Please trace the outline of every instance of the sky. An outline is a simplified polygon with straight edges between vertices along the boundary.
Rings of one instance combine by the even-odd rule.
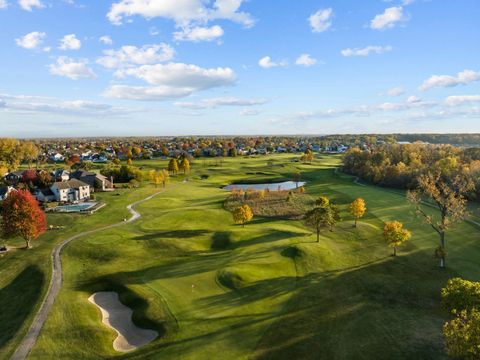
[[[0,0],[0,136],[27,137],[226,135],[336,134],[347,133],[480,132],[480,6],[478,0],[138,0]]]

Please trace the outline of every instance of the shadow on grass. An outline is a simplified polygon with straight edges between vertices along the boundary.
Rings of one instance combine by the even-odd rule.
[[[268,329],[259,343],[252,359],[446,359],[441,331],[442,325],[448,316],[441,306],[440,291],[448,279],[456,275],[450,271],[441,271],[431,263],[431,258],[424,251],[396,258],[382,258],[338,271],[312,273],[299,279],[294,296],[290,299],[283,312]],[[289,250],[286,256],[291,257],[293,250]]]
[[[146,234],[144,235],[135,237],[134,240],[156,240],[166,238],[173,238],[186,239],[204,235],[211,232],[207,230],[174,230],[172,231],[164,231]]]
[[[0,349],[12,339],[28,317],[39,300],[45,279],[44,273],[36,266],[32,265],[26,268],[11,282],[0,290]]]

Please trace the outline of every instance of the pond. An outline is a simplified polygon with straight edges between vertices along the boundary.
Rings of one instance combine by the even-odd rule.
[[[71,205],[64,205],[58,206],[54,208],[54,211],[59,212],[65,212],[69,213],[74,212],[79,212],[86,211],[94,207],[98,203],[94,202],[85,202],[87,203],[83,203]]]
[[[288,190],[297,189],[297,183],[293,181],[286,181],[284,182],[273,183],[255,184],[233,184],[223,187],[224,191],[225,190],[231,191],[233,189],[246,191],[247,190],[269,190],[269,191]],[[307,183],[303,182],[298,182],[298,187],[304,186]]]

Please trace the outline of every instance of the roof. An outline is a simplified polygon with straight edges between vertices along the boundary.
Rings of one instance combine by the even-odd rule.
[[[74,188],[72,189],[77,189],[81,187],[89,187],[89,185],[77,179],[72,179],[67,181],[61,182],[56,182],[51,186],[56,186],[59,190],[68,189]]]
[[[48,188],[40,190],[41,193],[45,196],[54,196],[54,194],[50,188]]]
[[[59,177],[63,175],[68,175],[70,174],[67,170],[63,169],[58,169],[53,172],[54,174],[54,176]]]
[[[83,169],[79,169],[73,173],[69,174],[71,175],[71,177],[77,178],[89,176],[94,176],[98,175],[96,173],[87,171]]]

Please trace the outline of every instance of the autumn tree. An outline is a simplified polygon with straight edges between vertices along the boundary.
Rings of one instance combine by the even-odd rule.
[[[349,209],[350,214],[354,217],[355,221],[355,222],[354,226],[357,227],[357,220],[363,217],[367,209],[366,208],[366,204],[365,200],[361,198],[357,198],[350,204]]]
[[[470,281],[458,277],[448,280],[446,285],[441,291],[442,302],[445,309],[451,313],[455,311],[472,309],[474,307],[480,309],[480,282]]]
[[[176,158],[171,158],[168,165],[168,171],[173,172],[171,173],[176,174],[179,170],[179,166],[178,162]]]
[[[189,160],[185,157],[181,160],[180,165],[180,167],[183,171],[185,175],[190,169],[190,164]]]
[[[2,233],[5,238],[10,238],[18,236],[22,237],[26,244],[27,249],[31,247],[31,241],[37,238],[46,231],[46,218],[45,214],[40,208],[36,199],[32,196],[30,192],[25,190],[19,190],[11,193],[3,203],[1,208],[2,222]]]
[[[407,241],[411,238],[411,234],[408,230],[404,228],[403,224],[397,221],[390,221],[384,223],[384,233],[383,231],[384,238],[388,246],[393,248],[393,256],[396,256],[397,252],[397,248],[403,245]]]
[[[480,301],[480,283],[466,280],[459,278],[453,278],[448,281],[446,286],[441,291],[442,301],[444,306],[455,318],[445,324],[443,328],[444,339],[448,354],[453,357],[468,359],[478,359],[480,356],[480,315],[479,311]]]
[[[423,217],[425,220],[439,236],[439,246],[435,252],[440,259],[440,267],[445,268],[446,244],[446,233],[452,223],[460,221],[464,219],[466,210],[466,194],[473,190],[474,186],[471,180],[460,172],[452,178],[448,178],[439,171],[435,173],[430,173],[423,175],[418,178],[418,189],[407,193],[408,200],[415,205],[417,214]],[[435,207],[439,210],[440,216],[438,220],[425,209],[430,204],[423,201],[424,197],[428,201],[432,201]]]
[[[237,224],[241,224],[243,228],[247,222],[251,221],[253,217],[253,213],[251,209],[248,205],[244,205],[237,207],[233,212],[233,216],[234,222]]]
[[[315,230],[317,238],[317,242],[319,242],[320,232],[323,227],[327,227],[333,230],[333,226],[340,220],[339,209],[334,205],[329,204],[328,206],[322,207],[316,207],[306,213],[305,218],[305,224],[309,227]]]
[[[28,141],[27,142],[23,142],[20,147],[23,160],[27,162],[30,169],[32,166],[32,162],[37,160],[39,154],[39,150],[38,147],[32,142]]]
[[[158,185],[162,185],[165,188],[169,178],[168,170],[167,172],[165,169],[163,169],[159,171],[157,170],[152,170],[149,172],[149,176],[150,180],[155,186],[156,188]]]
[[[7,167],[9,171],[13,171],[17,169],[20,164],[22,160],[22,154],[20,150],[21,145],[19,141],[15,139],[7,138],[0,138],[0,165]]]
[[[328,197],[322,196],[321,196],[317,198],[315,202],[316,206],[322,208],[328,207],[330,205],[330,201]]]
[[[457,313],[455,318],[444,325],[443,332],[446,347],[449,355],[456,358],[470,359],[472,360],[480,358],[480,313],[478,309],[474,308],[470,310],[462,310]]]

